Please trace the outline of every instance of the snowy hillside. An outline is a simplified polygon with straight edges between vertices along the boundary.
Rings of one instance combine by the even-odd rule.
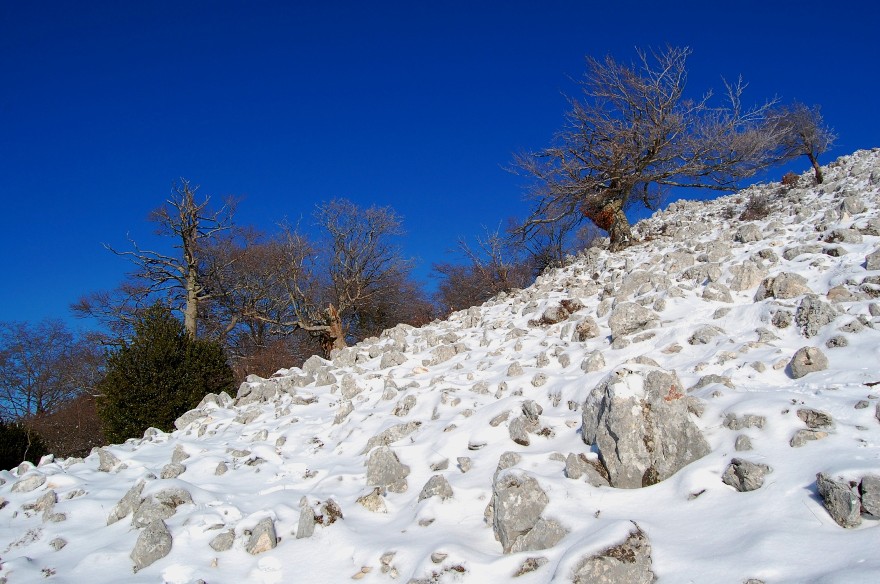
[[[677,202],[636,227],[642,243],[615,255],[596,249],[539,278],[535,285],[419,329],[400,326],[335,356],[244,384],[236,398],[208,396],[200,408],[182,417],[174,434],[149,430],[144,438],[105,448],[82,460],[48,460],[0,473],[0,574],[6,581],[227,583],[338,582],[565,582],[773,583],[880,582],[880,149],[841,158],[826,168],[826,183],[816,187],[807,173],[798,186],[762,185],[710,202]],[[751,197],[766,193],[773,209],[767,218],[744,223],[737,218]]]

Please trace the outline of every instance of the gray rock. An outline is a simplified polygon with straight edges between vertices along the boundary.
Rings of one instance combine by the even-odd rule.
[[[246,551],[252,555],[257,555],[276,547],[277,543],[277,537],[273,520],[267,517],[261,520],[253,530],[246,545]]]
[[[789,363],[790,374],[793,379],[798,379],[813,372],[824,370],[828,368],[828,361],[824,354],[817,347],[803,347],[796,352]]]
[[[380,363],[380,368],[385,369],[396,366],[402,365],[406,361],[406,357],[401,351],[392,350],[383,354]]]
[[[782,329],[788,328],[792,323],[793,319],[793,315],[790,311],[786,310],[779,309],[774,313],[772,317],[771,322],[775,327]]]
[[[170,553],[173,541],[170,533],[165,523],[160,519],[155,519],[140,532],[130,557],[134,563],[134,571],[136,572],[152,564]]]
[[[549,501],[548,497],[535,479],[524,473],[508,470],[498,472],[493,483],[492,505],[493,511],[493,528],[496,538],[501,542],[504,553],[511,553],[517,540],[533,529],[541,518],[541,514]]]
[[[507,372],[507,377],[512,377],[522,375],[524,372],[522,366],[518,362],[514,361],[509,366]]]
[[[623,302],[616,305],[613,309],[608,321],[610,327],[614,338],[656,327],[658,324],[657,316],[653,311],[633,302]]]
[[[354,375],[347,374],[343,376],[340,386],[342,397],[345,399],[350,400],[365,390],[359,385]]]
[[[314,511],[308,501],[307,497],[303,496],[300,501],[300,505],[301,509],[296,531],[295,535],[295,539],[310,538],[314,533],[315,527],[317,523]],[[374,490],[378,497],[379,489]]]
[[[186,467],[182,464],[178,463],[169,463],[163,467],[160,474],[160,478],[165,479],[173,479],[179,477],[182,473],[186,471]]]
[[[205,418],[207,414],[205,412],[198,409],[194,409],[183,414],[174,421],[174,428],[181,431],[195,421]]]
[[[408,395],[398,401],[398,402],[392,412],[394,416],[403,417],[408,415],[417,402],[415,395]]]
[[[805,446],[808,442],[822,439],[827,437],[828,433],[823,431],[811,429],[801,429],[796,431],[790,441],[790,446],[796,448]]]
[[[637,488],[652,485],[669,477],[688,464],[709,453],[709,446],[697,427],[690,419],[683,387],[676,374],[656,367],[632,365],[615,369],[589,393],[583,408],[583,439],[585,443],[594,445],[598,448],[600,459],[608,472],[611,485],[620,488]]]
[[[120,460],[110,452],[104,448],[96,448],[94,451],[96,452],[99,458],[99,463],[98,470],[102,472],[109,472],[120,463]]]
[[[55,551],[59,551],[67,545],[67,542],[64,538],[57,537],[49,542],[49,546]]]
[[[529,446],[530,442],[529,433],[534,432],[538,430],[538,424],[536,420],[530,420],[525,416],[518,416],[511,421],[508,427],[509,435],[514,442],[523,446]]]
[[[857,495],[847,482],[834,480],[824,473],[818,473],[816,481],[817,488],[825,506],[832,518],[841,526],[845,528],[852,528],[861,524],[861,504]]]
[[[234,530],[230,529],[217,535],[209,542],[209,546],[214,550],[218,552],[228,551],[234,545],[235,535]]]
[[[880,518],[880,476],[874,475],[869,475],[862,478],[859,489],[862,509],[865,513],[872,515],[876,518]]]
[[[736,438],[734,447],[736,451],[748,451],[753,449],[751,441],[749,437],[745,435],[740,435],[736,437]]]
[[[369,511],[376,513],[388,513],[379,487],[375,487],[371,492],[358,498],[356,501]],[[303,535],[303,537],[307,537],[311,535],[309,532],[307,535]],[[301,521],[304,521],[303,516],[301,513]],[[299,528],[297,532],[299,538]],[[314,520],[311,524],[314,525]]]
[[[432,350],[431,354],[432,356],[431,365],[437,365],[447,361],[454,357],[457,353],[456,347],[452,345],[448,345],[441,345]]]
[[[754,262],[745,262],[741,264],[730,267],[731,279],[729,283],[729,288],[734,291],[745,291],[757,287],[766,275],[766,271],[760,268]]]
[[[336,425],[343,423],[347,418],[354,410],[354,406],[351,400],[344,399],[340,401],[335,415],[333,424]]]
[[[592,338],[598,337],[601,331],[596,321],[592,317],[588,316],[580,321],[575,328],[572,337],[572,341],[579,342],[584,342]]]
[[[401,493],[407,490],[406,478],[410,473],[410,467],[402,464],[395,453],[386,446],[381,446],[372,452],[366,464],[367,468],[367,486],[377,486],[392,492]]]
[[[540,321],[543,324],[556,324],[565,320],[570,316],[570,312],[562,305],[558,305],[547,308],[542,314]]]
[[[564,472],[566,477],[577,480],[583,477],[588,484],[598,487],[606,486],[610,486],[607,472],[603,466],[597,461],[592,461],[582,454],[569,453],[566,459],[566,463]]]
[[[808,338],[817,335],[821,328],[830,323],[838,316],[838,312],[829,304],[821,300],[819,296],[814,294],[807,294],[800,303],[795,314],[795,322],[804,335]]]
[[[858,214],[865,212],[867,208],[864,202],[859,196],[849,195],[842,200],[840,206],[840,210],[852,216]]]
[[[140,480],[124,495],[111,511],[107,519],[106,525],[112,524],[127,516],[140,506],[142,499],[141,494],[146,484],[144,480]]]
[[[830,414],[810,408],[802,408],[797,410],[797,417],[803,421],[809,429],[829,429],[834,427],[834,423]]]
[[[862,243],[862,235],[857,229],[851,229],[841,228],[832,230],[825,238],[825,241],[829,243]]]
[[[432,497],[438,497],[442,500],[450,499],[453,495],[453,491],[447,480],[443,476],[438,474],[431,477],[424,486],[418,498],[419,501]]]
[[[630,533],[624,541],[597,554],[583,559],[576,565],[572,578],[573,584],[652,584],[655,580],[655,575],[652,570],[651,546],[644,532],[636,525],[635,530]]]
[[[304,362],[301,368],[303,372],[312,375],[316,375],[318,371],[327,366],[329,362],[317,355],[313,355]]]
[[[467,473],[472,467],[472,461],[470,457],[457,457],[457,463],[462,473]]]
[[[402,439],[417,430],[422,425],[421,421],[415,420],[405,423],[397,424],[388,428],[377,435],[369,439],[365,447],[359,454],[366,454],[372,449],[377,446],[387,446]]]
[[[710,325],[704,325],[698,329],[689,337],[687,341],[690,345],[708,344],[717,336],[724,334],[724,330],[716,326]]]
[[[40,473],[36,473],[29,476],[26,476],[13,484],[11,488],[12,492],[22,492],[20,493],[31,492],[46,483],[46,476]]]
[[[807,285],[806,279],[798,274],[783,272],[777,275],[765,278],[758,287],[755,297],[755,301],[760,301],[767,298],[786,299],[792,298],[812,292]]]
[[[596,350],[588,354],[581,364],[581,369],[586,372],[594,372],[599,371],[605,367],[606,363],[601,351]]]
[[[753,223],[748,223],[740,226],[737,230],[734,236],[734,240],[742,243],[755,242],[763,239],[763,235],[759,227]]]
[[[568,532],[562,525],[555,521],[539,518],[531,529],[526,532],[515,539],[511,546],[510,553],[516,553],[526,551],[534,551],[548,549],[554,546],[566,536]]]
[[[731,486],[739,492],[746,492],[755,490],[759,488],[763,485],[765,475],[772,470],[767,465],[754,463],[738,458],[733,458],[722,476],[722,482]]]
[[[176,508],[158,501],[154,497],[149,497],[141,501],[140,505],[134,511],[131,522],[132,526],[138,529],[146,527],[156,520],[164,520],[173,516],[175,512]]]
[[[880,270],[880,248],[865,256],[866,257],[866,269],[871,271]]]

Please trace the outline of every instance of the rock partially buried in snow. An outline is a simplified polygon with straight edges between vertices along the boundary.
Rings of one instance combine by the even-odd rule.
[[[722,476],[722,482],[732,487],[740,492],[746,492],[756,490],[763,486],[765,475],[771,471],[770,467],[764,464],[757,464],[738,458],[733,458]]]
[[[546,494],[534,478],[524,473],[511,470],[497,472],[493,485],[492,505],[493,515],[492,523],[496,538],[501,542],[504,553],[544,549],[554,546],[565,534],[565,530],[555,522],[544,520],[541,515],[549,500]],[[529,535],[536,528],[536,533]]]
[[[367,486],[377,486],[392,492],[399,493],[406,491],[407,487],[406,477],[410,474],[410,467],[402,464],[396,454],[388,446],[381,446],[372,452],[367,462]]]
[[[140,532],[130,556],[134,564],[134,571],[136,572],[150,565],[169,554],[172,548],[172,537],[165,523],[160,519],[155,519]]]
[[[755,296],[755,301],[760,301],[767,298],[788,299],[813,292],[808,287],[806,279],[799,274],[783,272],[775,276],[768,277],[763,280],[759,286]]]
[[[420,501],[433,497],[438,497],[442,500],[450,499],[453,495],[453,491],[447,480],[441,475],[433,475],[424,486],[418,498],[419,502]]]
[[[276,547],[277,543],[277,538],[273,520],[270,518],[263,518],[253,530],[246,546],[246,551],[252,555],[257,555]]]
[[[613,338],[616,338],[655,327],[658,323],[657,316],[654,312],[638,304],[631,302],[623,302],[615,306],[608,321],[609,327],[611,328]]]
[[[815,347],[803,347],[796,352],[789,363],[790,374],[793,379],[799,379],[811,373],[824,370],[828,368],[828,362],[827,358],[821,350]]]
[[[651,366],[630,365],[617,368],[592,390],[584,405],[582,417],[584,442],[598,447],[600,459],[608,472],[611,486],[622,488],[638,488],[652,485],[669,477],[688,464],[708,454],[709,446],[700,431],[690,418],[682,384],[675,373]]]
[[[852,528],[861,524],[861,506],[859,498],[856,493],[848,483],[834,480],[824,473],[818,473],[816,480],[817,489],[823,500],[825,506],[832,518],[841,526],[845,528]]]
[[[624,541],[607,549],[600,553],[581,560],[576,567],[572,576],[572,584],[650,584],[655,581],[655,575],[652,570],[651,546],[644,532],[637,526]]]

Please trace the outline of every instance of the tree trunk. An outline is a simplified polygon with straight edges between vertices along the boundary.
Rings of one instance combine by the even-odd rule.
[[[328,317],[328,330],[322,331],[321,338],[322,347],[328,358],[333,350],[342,349],[348,346],[346,342],[340,315],[334,306],[330,304],[326,313]]]
[[[185,329],[194,340],[197,334],[198,299],[197,282],[197,278],[194,271],[190,271],[187,275],[186,290],[186,304],[184,310],[184,325]]]
[[[610,240],[610,250],[614,252],[624,249],[633,243],[633,237],[629,222],[620,205],[618,205],[614,212],[612,224],[609,232]]]
[[[823,183],[824,178],[822,173],[821,168],[816,157],[813,153],[807,153],[807,155],[813,168],[817,184]]]

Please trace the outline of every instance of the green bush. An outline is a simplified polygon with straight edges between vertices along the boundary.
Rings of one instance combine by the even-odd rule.
[[[147,428],[154,427],[171,432],[175,419],[196,406],[207,393],[216,393],[232,389],[233,375],[220,344],[214,342],[192,338],[168,309],[155,304],[135,326],[135,338],[108,357],[107,374],[98,385],[97,405],[106,438],[112,442],[120,442],[132,437],[140,437]]]
[[[36,464],[43,455],[47,454],[48,450],[42,439],[37,433],[20,423],[0,421],[0,469],[8,470],[17,466],[26,459]]]

